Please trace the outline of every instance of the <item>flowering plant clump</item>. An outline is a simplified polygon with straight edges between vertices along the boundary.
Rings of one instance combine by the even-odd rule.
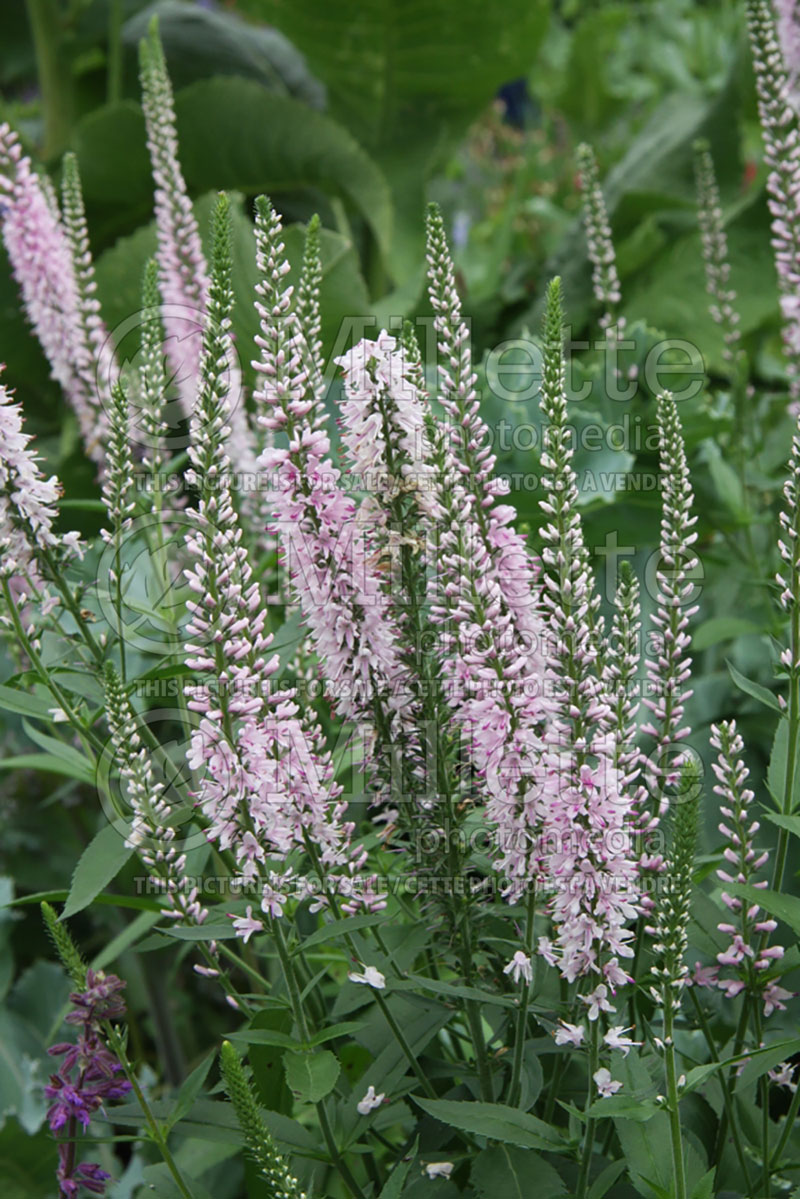
[[[711,322],[721,327],[724,382],[688,399],[665,384],[624,402],[649,431],[649,464],[659,487],[639,511],[642,545],[618,546],[614,504],[590,499],[562,278],[549,280],[531,358],[540,364],[531,406],[539,439],[535,500],[522,511],[507,478],[484,387],[492,372],[476,355],[442,211],[428,207],[424,269],[430,317],[387,320],[364,335],[329,336],[325,304],[331,235],[316,216],[300,232],[264,194],[245,212],[237,195],[215,193],[206,242],[182,170],[175,101],[155,22],[139,49],[145,138],[155,186],[153,254],[138,279],[137,352],[121,347],[103,320],[77,158],[66,156],[60,202],[8,123],[0,127],[0,227],[24,312],[76,422],[94,493],[76,503],[48,470],[25,418],[26,398],[0,383],[0,591],[8,668],[0,700],[40,752],[12,757],[10,769],[38,768],[67,780],[48,800],[67,808],[84,842],[66,889],[36,896],[62,966],[73,982],[66,1019],[78,1038],[48,1048],[59,1067],[43,1085],[27,1048],[17,1064],[54,1137],[58,1193],[273,1199],[518,1195],[673,1199],[791,1194],[800,1182],[796,1010],[798,903],[790,888],[800,822],[800,429],[796,412],[798,139],[790,17],[757,0],[748,5],[789,382],[777,429],[796,428],[779,488],[751,467],[761,445],[746,412],[752,396],[713,156],[704,142],[694,146],[700,238]],[[593,148],[581,144],[576,162],[599,339],[580,367],[585,380],[634,383],[639,366],[623,356],[653,334],[623,310],[625,273]],[[705,573],[735,554],[766,613],[776,675],[760,683],[728,663],[743,700],[725,708],[720,668],[704,676],[702,653],[729,636],[708,610]],[[24,975],[12,994],[14,1019],[27,995],[38,1027],[41,979]],[[717,484],[737,519],[715,526],[708,480]],[[610,527],[602,587],[596,515]],[[756,750],[766,728],[774,744],[763,771]],[[101,528],[64,531],[87,511]],[[21,1090],[13,1111],[37,1130]],[[93,955],[87,967],[70,929]],[[64,979],[45,966],[53,994]]]

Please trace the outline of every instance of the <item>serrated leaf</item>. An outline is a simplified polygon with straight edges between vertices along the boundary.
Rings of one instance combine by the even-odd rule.
[[[524,1148],[539,1149],[564,1149],[563,1137],[559,1131],[538,1118],[506,1105],[452,1100],[433,1100],[415,1096],[414,1101],[427,1113],[443,1123],[461,1130]]]
[[[133,850],[125,845],[124,838],[115,825],[105,825],[84,851],[77,864],[61,919],[65,919],[86,908],[116,876],[132,855]]]
[[[788,720],[784,718],[778,722],[767,772],[767,785],[780,810],[783,811],[785,799],[787,765],[788,761]],[[790,800],[792,813],[800,806],[800,758],[795,757]]]
[[[198,942],[214,940],[225,940],[236,939],[237,933],[231,922],[223,924],[192,926],[176,926],[168,925],[163,929],[164,934],[174,939],[187,941]]]
[[[739,689],[773,710],[780,712],[781,708],[777,698],[771,691],[747,678],[728,661],[727,664],[732,680]]]
[[[45,733],[29,723],[27,719],[23,718],[23,727],[29,738],[43,750],[72,768],[74,777],[90,785],[95,784],[95,768],[79,750]]]
[[[297,1098],[304,1102],[317,1103],[332,1091],[340,1072],[340,1065],[334,1054],[326,1049],[313,1054],[303,1053],[287,1053],[284,1059],[284,1066],[288,1085]]]
[[[503,1144],[485,1149],[478,1154],[472,1166],[470,1180],[481,1199],[528,1199],[531,1193],[531,1183],[534,1178],[536,1199],[550,1199],[566,1193],[565,1184],[555,1169],[533,1150],[527,1150],[514,1145]]]
[[[385,922],[385,913],[374,913],[365,915],[358,915],[328,922],[308,936],[303,938],[302,946],[297,947],[293,952],[305,951],[310,948],[341,936],[380,924]]]
[[[380,1193],[378,1199],[399,1199],[402,1194],[405,1182],[411,1167],[416,1156],[419,1142],[417,1138],[405,1158],[395,1166]]]

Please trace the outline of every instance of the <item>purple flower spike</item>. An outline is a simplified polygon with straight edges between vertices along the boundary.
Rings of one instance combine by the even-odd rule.
[[[76,1043],[59,1042],[48,1051],[52,1056],[64,1059],[58,1072],[52,1075],[45,1089],[46,1097],[52,1101],[47,1113],[49,1127],[54,1134],[66,1129],[66,1139],[58,1145],[59,1165],[57,1173],[59,1195],[70,1198],[80,1196],[81,1190],[102,1196],[110,1176],[96,1163],[76,1162],[76,1139],[78,1123],[84,1129],[88,1128],[93,1115],[108,1101],[122,1098],[132,1089],[129,1080],[118,1076],[123,1067],[102,1041],[100,1026],[103,1021],[124,1016],[125,1006],[120,994],[126,984],[116,976],[90,970],[87,974],[85,991],[70,994],[73,1007],[65,1022],[82,1027]]]

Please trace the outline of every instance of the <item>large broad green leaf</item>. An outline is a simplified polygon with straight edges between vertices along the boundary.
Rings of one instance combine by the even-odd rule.
[[[274,94],[254,80],[232,77],[203,79],[176,93],[175,100],[180,162],[191,195],[219,189],[236,190],[250,194],[306,191],[339,199],[364,218],[383,254],[388,254],[392,230],[392,200],[383,172],[344,127],[331,118],[291,98]],[[76,125],[71,145],[77,155],[87,207],[101,205],[111,228],[110,207],[137,220],[152,211],[152,182],[141,109],[131,100],[94,110]]]
[[[240,6],[280,28],[305,55],[312,69],[328,87],[331,110],[365,145],[377,151],[419,139],[430,145],[446,134],[457,136],[469,121],[488,104],[500,85],[530,70],[547,22],[548,5],[541,0],[508,0],[501,12],[483,0],[408,0],[403,4],[365,4],[357,0],[343,0],[333,8],[326,0],[247,0]]]
[[[503,1144],[483,1150],[475,1159],[470,1176],[471,1182],[481,1199],[526,1199],[531,1193],[531,1180],[535,1178],[535,1192],[537,1199],[551,1199],[565,1193],[565,1184],[555,1169],[535,1152],[512,1145]]]
[[[13,1120],[8,1120],[0,1132],[0,1175],[3,1181],[3,1199],[37,1199],[53,1193],[53,1182],[58,1163],[56,1145],[53,1137],[46,1128],[34,1136],[24,1134],[19,1124]]]
[[[531,71],[546,26],[549,7],[545,0],[507,0],[501,14],[484,0],[408,0],[403,5],[345,0],[334,8],[325,0],[245,0],[247,11],[279,27],[305,55],[312,70],[328,87],[330,111],[377,159],[389,179],[397,217],[389,273],[401,290],[392,313],[408,311],[401,303],[407,287],[416,290],[416,273],[424,248],[425,181],[474,118],[485,110],[501,85]]]
[[[279,94],[290,95],[316,108],[324,108],[325,90],[310,74],[301,54],[278,30],[257,26],[245,21],[235,12],[186,4],[180,0],[160,0],[126,22],[123,31],[123,44],[128,48],[131,73],[136,78],[135,63],[140,40],[146,36],[153,15],[158,15],[159,33],[173,87],[179,89],[197,80],[215,75],[235,75],[252,79]]]
[[[441,1122],[464,1131],[524,1148],[553,1150],[563,1148],[563,1141],[558,1131],[538,1118],[506,1105],[450,1100],[430,1100],[415,1096],[415,1102],[426,1112]]]

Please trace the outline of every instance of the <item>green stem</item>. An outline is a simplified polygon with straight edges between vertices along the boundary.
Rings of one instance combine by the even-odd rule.
[[[726,1117],[731,1130],[735,1148],[746,1186],[748,1194],[752,1194],[752,1187],[747,1160],[744,1150],[735,1116],[733,1100],[727,1080],[720,1071],[719,1077]],[[704,1011],[696,993],[697,988],[693,985],[688,990],[699,1024],[707,1044],[712,1061],[716,1062],[720,1061],[719,1055],[715,1040]]]
[[[295,1019],[302,1038],[306,1043],[309,1039],[309,1032],[293,966],[287,947],[280,920],[271,920],[271,927],[281,963]],[[332,1162],[350,1191],[358,1199],[365,1199],[363,1191],[341,1155],[335,1140],[323,1100],[315,1104],[321,1128]]]
[[[528,1007],[532,984],[523,979],[522,992],[520,998],[516,1024],[514,1058],[508,1102],[510,1106],[517,1106],[521,1099],[522,1065],[523,1061]],[[534,961],[532,953],[535,913],[535,888],[531,888],[528,900],[525,947],[528,957]]]
[[[578,1180],[575,1193],[577,1199],[584,1199],[590,1174],[591,1162],[593,1156],[596,1122],[594,1117],[588,1117],[586,1122]],[[594,1099],[593,1089],[594,1083],[594,1074],[598,1068],[599,1047],[598,1043],[599,1035],[599,1018],[590,1024],[590,1033],[589,1054],[590,1060],[587,1090],[586,1111],[590,1108]]]
[[[109,104],[117,103],[122,97],[122,0],[110,0],[109,7],[108,30],[107,71],[107,99]]]
[[[152,1140],[156,1144],[167,1167],[181,1195],[188,1199],[193,1199],[192,1193],[188,1188],[168,1147],[166,1136],[154,1115],[142,1091],[134,1070],[128,1059],[123,1041],[116,1028],[106,1020],[103,1025],[109,1045],[117,1057],[130,1084],[147,1123]]]
[[[15,602],[12,597],[7,579],[2,579],[3,593],[15,632],[21,645],[31,662],[40,680],[50,691],[59,706],[83,742],[90,764],[94,769],[96,762],[91,747],[102,753],[104,746],[89,728],[85,726],[43,664],[39,655],[35,649],[22,624]]]
[[[73,120],[74,104],[71,57],[66,53],[62,14],[58,0],[27,0],[28,15],[35,51],[44,122],[43,158],[49,160],[61,154],[66,148]]]
[[[664,1006],[664,1035],[668,1109],[669,1113],[675,1199],[686,1199],[687,1195],[681,1125],[680,1123],[676,1060],[674,1040],[674,1024],[673,999],[670,986],[665,983]]]
[[[779,1167],[782,1156],[791,1133],[800,1108],[800,1086],[798,1086],[793,1094],[790,1106],[785,1118],[784,1125],[771,1159],[771,1169],[775,1170]]]
[[[421,1067],[380,990],[375,989],[374,993],[376,1001],[388,1025],[411,1068],[430,1098],[439,1098]],[[306,847],[326,897],[329,909],[337,922],[342,919],[338,906],[325,881],[325,873],[314,845],[306,834],[305,839]],[[350,954],[355,960],[359,960],[359,954],[350,933],[344,932],[343,938]]]

